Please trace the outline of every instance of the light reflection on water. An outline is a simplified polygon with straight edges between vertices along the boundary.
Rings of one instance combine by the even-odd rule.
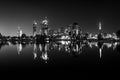
[[[91,56],[93,56],[93,54],[97,54],[98,55],[97,58],[101,59],[105,54],[109,55],[110,54],[111,56],[111,53],[114,54],[120,53],[120,43],[116,42],[109,42],[111,43],[103,42],[86,42],[88,41],[83,42],[79,42],[63,41],[58,41],[56,42],[44,43],[40,44],[30,43],[32,44],[20,43],[14,44],[9,42],[5,43],[1,43],[0,46],[0,55],[4,61],[4,57],[7,56],[9,52],[10,53],[9,55],[13,56],[17,54],[18,56],[22,55],[22,56],[20,57],[24,57],[23,55],[26,54],[27,54],[26,57],[30,57],[30,59],[37,60],[41,61],[41,60],[45,62],[43,63],[48,63],[50,59],[51,60],[52,60],[53,64],[56,58],[55,57],[59,58],[60,61],[65,60],[67,61],[68,57],[70,60],[69,65],[71,62],[71,60],[74,58],[70,58],[72,56],[76,58],[84,58],[82,63],[86,62],[87,61],[83,61],[88,59],[88,63],[90,59],[93,59],[93,57],[89,59],[88,57]],[[61,57],[65,54],[64,59]],[[77,61],[80,63],[82,62]],[[51,59],[55,58],[54,59],[54,60]],[[33,56],[28,56],[31,55]],[[4,54],[5,56],[3,56]]]

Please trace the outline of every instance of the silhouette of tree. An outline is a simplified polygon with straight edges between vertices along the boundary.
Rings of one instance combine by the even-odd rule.
[[[119,29],[116,33],[117,37],[119,37],[120,39],[120,31]]]
[[[2,34],[0,32],[0,38],[2,38]]]
[[[119,52],[120,54],[120,45],[117,45],[116,49],[118,53]]]

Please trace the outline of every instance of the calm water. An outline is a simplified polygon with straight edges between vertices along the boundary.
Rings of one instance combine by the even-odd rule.
[[[56,41],[58,42],[52,42],[48,43],[38,44],[28,43],[30,44],[22,43],[18,43],[14,44],[9,42],[0,44],[0,64],[1,68],[8,69],[14,68],[35,69],[51,69],[55,68],[70,69],[83,69],[87,70],[101,68],[101,69],[106,68],[118,68],[120,63],[120,43],[114,42],[115,43],[109,42],[111,43],[105,42],[107,43],[99,42],[86,42],[88,41],[80,42],[61,41]]]

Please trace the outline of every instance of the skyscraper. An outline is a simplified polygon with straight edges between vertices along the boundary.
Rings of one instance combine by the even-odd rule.
[[[33,36],[35,36],[37,32],[36,33],[37,29],[36,31],[37,27],[37,22],[35,20],[33,23]]]
[[[44,35],[48,35],[48,21],[46,16],[44,20],[43,19],[41,23],[42,31]]]

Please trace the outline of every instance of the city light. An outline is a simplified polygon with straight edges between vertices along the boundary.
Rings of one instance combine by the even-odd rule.
[[[36,43],[39,42],[37,43],[41,42],[45,42],[49,43],[51,41],[56,41],[58,40],[61,41],[59,40],[64,41],[73,41],[71,40],[78,41],[103,41],[103,42],[106,41],[119,41],[120,39],[117,34],[113,32],[112,34],[104,32],[102,28],[102,24],[100,21],[98,24],[98,33],[93,33],[95,34],[88,32],[83,33],[82,28],[78,23],[74,22],[74,23],[64,27],[64,26],[60,28],[57,30],[52,30],[50,26],[48,25],[48,21],[46,16],[43,20],[42,18],[41,21],[36,22],[34,19],[33,24],[33,35],[29,36],[26,35],[21,28],[22,27],[18,27],[17,36],[3,36],[1,33],[0,38],[0,40],[3,41],[23,41],[24,44],[24,41],[29,41],[33,42],[32,41]],[[90,44],[91,46],[93,45],[91,44]],[[65,44],[67,43],[62,43]],[[110,47],[109,45],[108,47]]]

